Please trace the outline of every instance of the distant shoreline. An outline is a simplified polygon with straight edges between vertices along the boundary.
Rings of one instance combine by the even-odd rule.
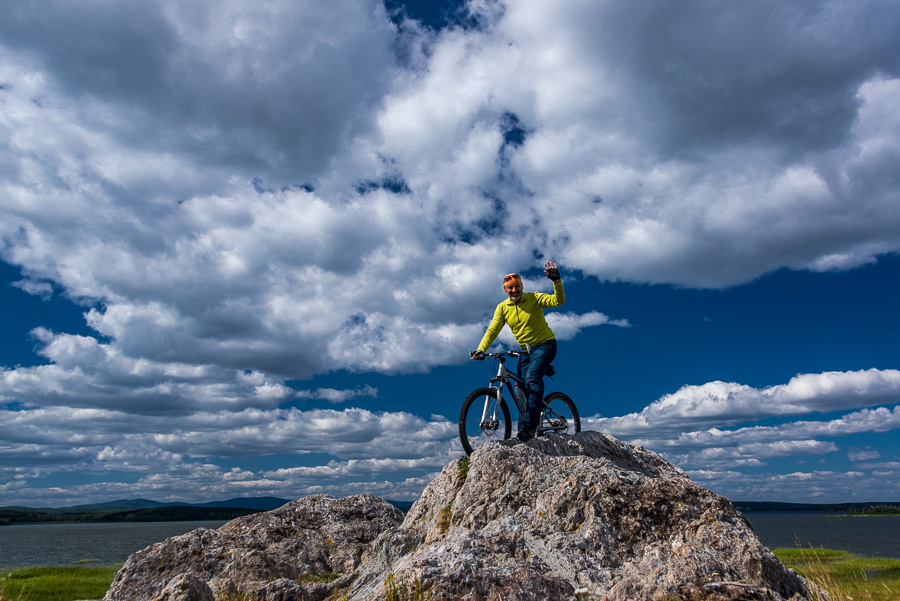
[[[114,501],[109,503],[56,508],[33,508],[18,506],[0,507],[0,526],[17,525],[136,522],[201,521],[229,520],[258,512],[272,510],[291,501],[285,499],[266,497],[231,499],[219,502],[201,504],[163,503],[143,499]],[[823,513],[856,517],[900,515],[900,502],[835,503],[821,504],[755,501],[733,501],[734,506],[741,512],[766,513]],[[404,512],[408,512],[413,502],[386,500]]]
[[[15,506],[0,507],[0,526],[19,525],[98,523],[207,521],[226,521],[259,512],[272,510],[287,504],[290,500],[271,497],[234,498],[224,501],[199,504],[175,503],[162,503],[144,499],[122,500],[107,503],[56,508],[34,508]],[[406,514],[414,502],[386,500]]]
[[[828,513],[848,515],[895,515],[900,514],[900,502],[833,503],[829,504],[816,504],[756,501],[733,501],[733,505],[741,512],[762,512],[783,513],[792,512],[815,513]]]
[[[265,510],[228,507],[165,506],[161,507],[137,509],[112,507],[91,510],[43,509],[22,508],[18,509],[0,508],[0,526],[56,524],[143,522],[202,521],[229,520]]]

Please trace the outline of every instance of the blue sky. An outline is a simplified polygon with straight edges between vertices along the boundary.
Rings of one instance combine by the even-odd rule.
[[[890,2],[618,3],[574,2],[551,6],[541,0],[409,3],[354,0],[307,2],[29,2],[12,0],[0,8],[0,289],[0,505],[55,506],[136,497],[190,502],[242,496],[373,493],[391,499],[413,499],[444,464],[461,456],[454,423],[464,396],[489,378],[488,366],[467,361],[501,295],[501,275],[519,270],[532,290],[551,289],[538,266],[548,258],[561,264],[567,305],[547,314],[560,341],[559,374],[549,386],[575,397],[587,426],[660,452],[703,485],[732,499],[813,502],[900,500],[900,353],[897,349],[900,252],[900,7]]]

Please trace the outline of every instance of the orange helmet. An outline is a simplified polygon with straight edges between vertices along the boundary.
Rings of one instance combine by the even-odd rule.
[[[508,285],[513,285],[517,284],[520,286],[522,285],[522,281],[520,275],[516,273],[512,273],[507,275],[503,278],[503,286],[505,290]]]

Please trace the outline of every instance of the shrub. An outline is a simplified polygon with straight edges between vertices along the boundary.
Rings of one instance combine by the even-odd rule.
[[[469,456],[464,456],[459,459],[457,465],[457,474],[461,481],[464,482],[466,481],[468,471],[470,464],[470,460]]]

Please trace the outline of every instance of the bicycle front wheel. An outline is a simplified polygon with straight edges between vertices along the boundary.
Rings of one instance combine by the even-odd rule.
[[[555,392],[545,396],[541,432],[553,432],[571,434],[581,431],[581,423],[579,413],[572,399],[564,393]]]
[[[485,386],[474,391],[464,400],[459,419],[459,433],[463,448],[469,456],[486,441],[508,439],[511,435],[511,423],[509,409],[499,390]]]

